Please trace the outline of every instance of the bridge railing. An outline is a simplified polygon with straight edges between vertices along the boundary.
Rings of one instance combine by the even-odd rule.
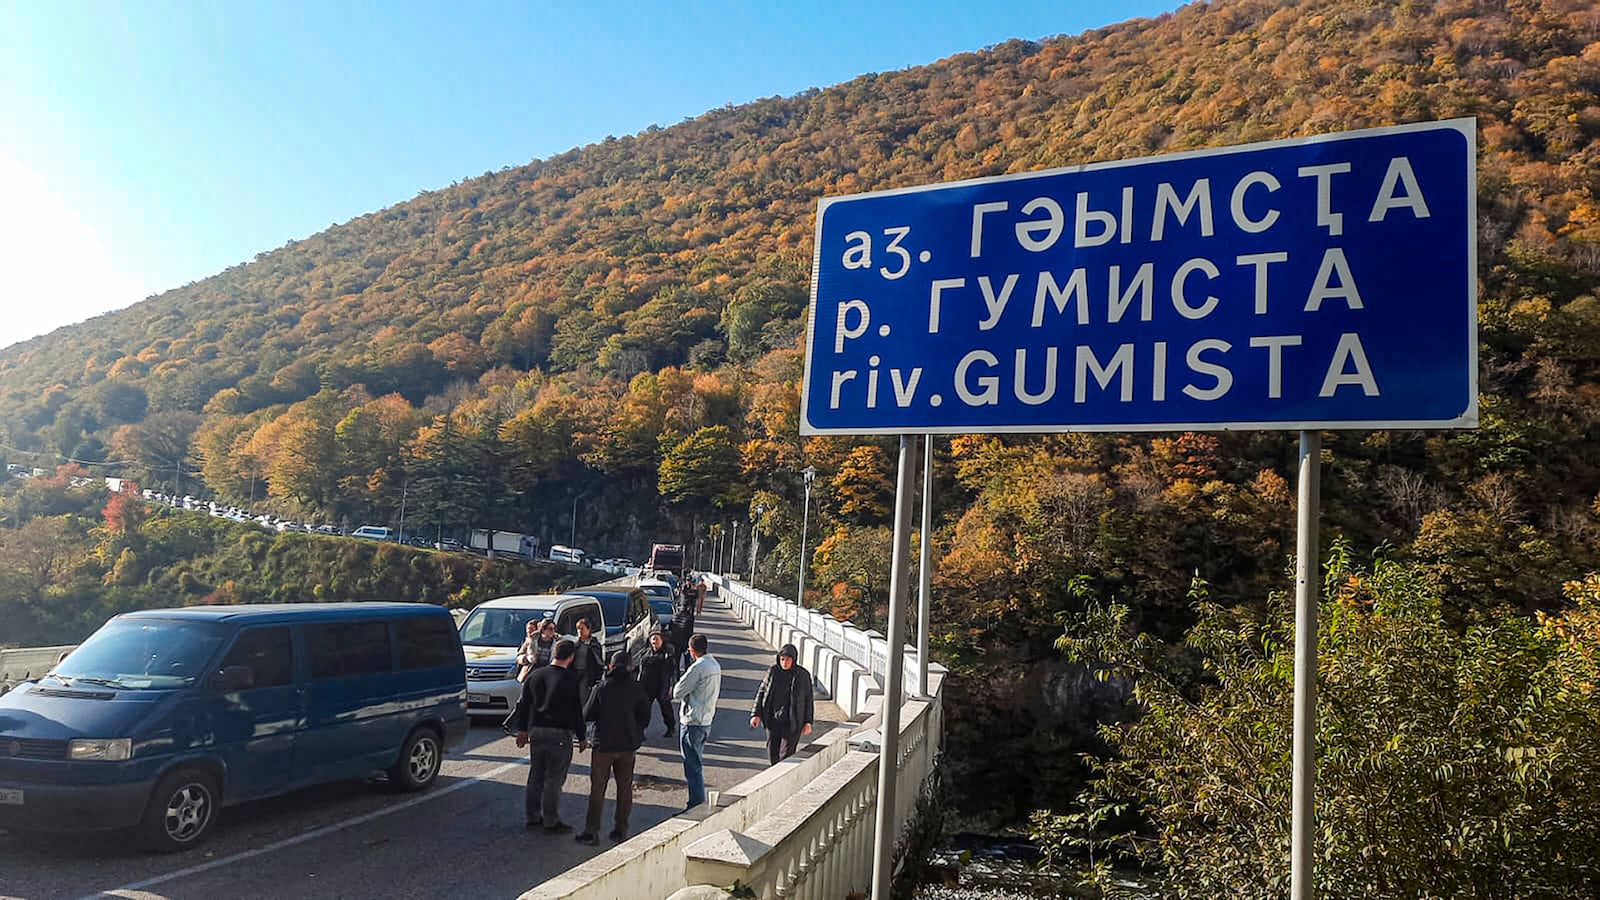
[[[742,832],[725,831],[702,838],[685,848],[687,882],[727,886],[735,881],[751,887],[759,897],[835,898],[870,886],[878,782],[882,689],[891,649],[883,636],[742,583],[724,579],[718,585],[737,615],[773,645],[794,644],[804,665],[850,716],[869,716],[849,739],[851,750],[783,805]],[[896,794],[897,842],[902,844],[914,825],[917,802],[929,788],[942,739],[942,689],[945,667],[931,663],[927,695],[917,696],[915,648],[904,646],[907,701],[902,708]]]
[[[852,718],[848,726],[831,730],[793,756],[727,791],[711,793],[711,803],[658,825],[524,894],[524,900],[606,900],[620,896],[667,897],[692,886],[749,886],[758,898],[838,898],[870,888],[878,785],[882,682],[872,671],[886,669],[889,649],[882,636],[729,579],[718,579],[718,598],[773,647],[794,643],[819,690],[829,695]],[[902,712],[896,796],[896,819],[901,847],[913,827],[918,801],[929,789],[942,740],[941,692],[946,670],[931,664],[927,696],[914,696],[915,684],[909,684]],[[908,671],[915,673],[915,649],[903,647]]]

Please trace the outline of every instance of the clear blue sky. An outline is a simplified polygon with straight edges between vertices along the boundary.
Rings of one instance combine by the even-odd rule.
[[[460,180],[657,124],[670,125],[722,105],[831,85],[863,74],[921,64],[1006,40],[1068,34],[1173,8],[1178,0],[852,2],[655,4],[642,2],[442,3],[197,2],[71,3],[0,1],[0,347],[198,279],[329,226]]]

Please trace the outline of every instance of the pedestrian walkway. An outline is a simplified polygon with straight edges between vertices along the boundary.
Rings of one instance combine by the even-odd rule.
[[[765,730],[750,728],[750,708],[765,672],[775,661],[775,650],[713,598],[708,600],[696,623],[698,632],[707,636],[709,651],[723,668],[719,706],[705,749],[705,776],[708,791],[728,790],[769,766]],[[658,709],[653,711],[644,746],[639,749],[635,771],[635,794],[630,829],[635,835],[683,811],[688,798],[677,740],[664,737]],[[598,847],[586,847],[566,835],[553,837],[535,833],[523,839],[538,852],[506,857],[508,866],[521,868],[521,887],[532,886],[575,866],[611,846],[604,839]],[[561,802],[562,820],[579,828],[584,821],[590,777],[589,754],[575,754]],[[819,697],[816,702],[813,741],[848,718],[836,704]],[[615,803],[613,784],[602,822],[602,835],[611,828]]]

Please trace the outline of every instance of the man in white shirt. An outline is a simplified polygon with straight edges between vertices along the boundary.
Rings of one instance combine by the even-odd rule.
[[[706,802],[703,766],[703,750],[715,713],[720,692],[721,672],[720,664],[707,653],[707,638],[702,634],[695,634],[689,639],[688,647],[692,662],[673,688],[672,699],[680,704],[680,743],[688,791],[688,809]]]

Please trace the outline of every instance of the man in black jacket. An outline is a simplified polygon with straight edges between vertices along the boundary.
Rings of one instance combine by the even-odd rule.
[[[595,633],[595,623],[586,616],[577,620],[576,625],[578,637],[572,669],[577,678],[579,685],[580,704],[586,701],[592,688],[605,673],[605,659],[601,636]]]
[[[675,608],[669,627],[671,643],[681,654],[678,665],[679,672],[686,670],[692,662],[688,657],[688,641],[695,633],[695,621],[696,611],[694,603],[686,598],[680,598]]]
[[[660,707],[665,729],[663,737],[675,737],[676,727],[672,705],[671,690],[678,674],[677,652],[674,645],[665,640],[665,633],[659,628],[655,628],[650,635],[650,648],[641,659],[639,679],[640,686],[648,699]]]
[[[515,732],[517,747],[529,747],[530,763],[525,800],[525,825],[530,830],[539,827],[552,834],[570,831],[572,827],[559,821],[559,804],[561,789],[571,764],[574,739],[578,742],[580,752],[588,749],[576,675],[570,670],[577,646],[570,640],[563,639],[553,648],[551,664],[534,670],[524,681],[521,696],[504,726]]]
[[[575,838],[579,843],[596,844],[608,782],[614,777],[617,783],[617,800],[613,829],[608,836],[618,843],[626,838],[631,810],[636,752],[643,742],[644,730],[650,719],[650,700],[629,671],[629,655],[624,649],[612,654],[606,673],[594,687],[585,703],[584,716],[586,721],[595,723],[594,751],[591,758],[591,782],[585,830]]]
[[[797,651],[794,645],[786,644],[780,650],[775,664],[769,670],[756,694],[750,727],[767,727],[769,760],[773,764],[794,754],[799,746],[800,738],[811,733],[814,711],[812,679],[808,671],[797,664]]]

